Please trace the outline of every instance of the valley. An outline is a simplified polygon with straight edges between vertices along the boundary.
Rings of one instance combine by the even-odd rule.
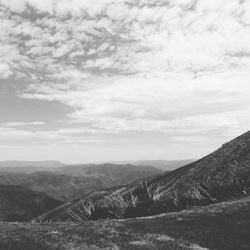
[[[207,249],[224,250],[249,249],[250,211],[250,131],[223,145],[219,149],[204,157],[172,171],[162,171],[152,167],[127,165],[104,164],[85,167],[79,165],[67,167],[62,165],[61,171],[24,173],[0,173],[0,181],[6,185],[0,185],[0,213],[1,217],[0,228],[0,250],[47,250],[122,249],[126,250],[135,249],[154,249],[203,250]],[[84,184],[75,196],[69,193],[65,201],[55,199],[56,195],[48,187],[53,185],[63,192],[62,183],[68,183],[65,190],[73,188],[69,185],[69,181],[79,188]],[[33,183],[46,186],[52,196],[42,192],[33,191],[24,187],[20,183]],[[96,185],[87,190],[86,182],[93,184],[93,180],[97,180]],[[9,186],[11,182],[19,182],[20,186]],[[100,180],[105,180],[107,184],[103,184]]]
[[[155,176],[164,172],[160,170],[150,166],[118,165],[113,164],[87,165],[82,164],[76,165],[69,165],[54,169],[53,164],[49,171],[48,165],[47,167],[47,171],[38,171],[38,166],[32,167],[25,167],[19,163],[20,167],[12,167],[0,168],[0,185],[17,185],[35,191],[44,192],[56,199],[57,199],[63,202],[67,202],[79,197],[88,192],[101,189],[113,187],[119,185],[125,185],[138,179],[142,179],[151,176]]]

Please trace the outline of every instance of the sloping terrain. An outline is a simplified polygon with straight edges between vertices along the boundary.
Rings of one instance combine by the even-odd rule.
[[[138,179],[142,179],[149,176],[154,176],[163,172],[153,167],[141,167],[130,165],[123,166],[121,165],[101,164],[103,165],[95,165],[86,167],[81,165],[64,167],[57,172],[41,171],[28,174],[24,173],[0,173],[0,185],[17,185],[31,189],[35,191],[41,191],[45,192],[51,196],[62,201],[67,202],[91,191],[97,190],[130,183]]]
[[[247,195],[250,193],[250,131],[225,144],[220,148],[214,152],[203,158],[169,173],[164,174],[153,179],[149,182],[143,185],[139,185],[134,189],[128,188],[123,190],[121,193],[123,197],[128,197],[128,194],[132,194],[138,200],[138,204],[131,209],[134,210],[140,210],[144,215],[170,211],[174,211],[192,206],[202,205]]]
[[[198,202],[206,200],[222,200],[234,197],[245,195],[250,193],[250,131],[225,144],[219,149],[205,157],[195,162],[164,175],[163,175],[152,180],[151,185],[155,187],[159,186],[163,188],[157,194],[159,200],[169,200],[171,195],[172,195],[176,202],[183,202],[183,205],[197,205],[194,201]]]
[[[61,203],[60,201],[56,200],[44,193],[40,192],[36,192],[17,186],[4,186],[0,185],[0,221],[28,221],[42,213],[52,209],[60,205]]]
[[[106,192],[94,199],[90,196],[85,196],[73,203],[64,210],[64,214],[63,218],[60,210],[60,219],[66,220],[95,219],[101,217],[96,215],[102,214],[104,218],[116,218],[144,216],[166,212],[174,211],[199,205],[203,205],[233,198],[245,196],[250,193],[250,131],[241,136],[225,144],[219,149],[211,154],[197,161],[173,171],[142,182],[136,182],[130,185],[112,190],[108,193]],[[48,220],[45,215],[42,220]],[[59,218],[55,216],[56,221]]]
[[[250,243],[250,197],[237,200],[229,201],[202,207],[176,212],[149,217],[119,220],[93,221],[86,221],[82,223],[42,224],[18,223],[19,224],[4,223],[0,224],[0,250],[6,250],[8,249],[15,250],[98,250],[102,249],[109,250],[189,250],[248,250]]]

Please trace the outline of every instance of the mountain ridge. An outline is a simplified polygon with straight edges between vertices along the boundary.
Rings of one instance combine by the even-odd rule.
[[[97,194],[92,193],[87,195],[60,213],[59,219],[71,219],[68,213],[69,210],[75,212],[77,207],[84,210],[89,202],[93,203],[94,208],[89,218],[92,219],[99,218],[96,214],[102,211],[105,216],[111,218],[114,216],[118,218],[144,216],[160,213],[175,211],[194,206],[205,205],[216,202],[250,195],[250,131],[224,144],[220,148],[208,155],[194,162],[170,172],[161,174],[155,177],[124,186],[108,192],[104,190],[102,196],[100,190]],[[48,213],[39,218],[45,220],[50,213]]]
[[[38,171],[30,173],[10,173],[0,172],[0,185],[19,185],[35,191],[42,191],[47,193],[56,199],[66,202],[91,191],[119,185],[127,184],[136,180],[162,173],[162,171],[152,167],[141,167],[130,165],[122,166],[107,164],[103,165],[95,165],[87,167],[80,165],[70,167],[66,165],[63,169],[56,171]]]

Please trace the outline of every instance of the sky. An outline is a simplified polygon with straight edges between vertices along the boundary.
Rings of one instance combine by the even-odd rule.
[[[243,0],[71,0],[0,0],[0,160],[58,160],[69,163],[153,159],[164,159],[168,160],[203,157],[229,140],[249,130],[250,118],[250,1]]]

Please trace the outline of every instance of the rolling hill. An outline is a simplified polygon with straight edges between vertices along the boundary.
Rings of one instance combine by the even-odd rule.
[[[144,216],[166,212],[176,211],[194,206],[203,205],[220,201],[242,197],[250,194],[250,131],[225,144],[220,148],[214,152],[199,160],[171,172],[160,175],[142,182],[140,181],[108,191],[108,190],[99,191],[96,195],[92,193],[84,196],[80,199],[76,200],[64,209],[61,209],[59,214],[53,213],[53,217],[49,212],[38,219],[46,222],[47,218],[54,219],[58,219],[58,215],[61,220],[80,220],[100,218],[116,218]]]
[[[16,185],[24,187],[30,189],[34,191],[39,191],[44,192],[56,199],[66,202],[73,199],[86,192],[106,187],[109,183],[107,178],[103,177],[104,178],[79,177],[58,174],[53,172],[40,171],[29,174],[21,173],[8,173],[0,174],[0,185]]]
[[[130,165],[125,165],[103,164],[101,165],[93,165],[87,167],[84,165],[80,165],[66,166],[55,172],[47,171],[39,171],[32,173],[8,173],[4,172],[0,173],[0,185],[17,185],[36,191],[41,191],[45,192],[51,196],[62,201],[67,202],[91,191],[112,187],[114,186],[127,184],[138,179],[142,179],[149,176],[154,176],[163,172],[153,167],[141,167]]]
[[[28,221],[42,213],[43,213],[60,205],[61,203],[60,201],[56,200],[44,193],[40,192],[35,192],[28,189],[17,186],[4,186],[0,185],[0,221]]]
[[[67,165],[61,168],[60,172],[65,175],[75,176],[92,177],[97,178],[104,177],[109,179],[109,182],[112,182],[112,186],[119,185],[127,184],[136,180],[139,179],[162,173],[163,171],[151,166],[137,166],[130,164],[117,164],[105,163],[103,164],[90,164],[84,165],[86,164],[74,165]]]

